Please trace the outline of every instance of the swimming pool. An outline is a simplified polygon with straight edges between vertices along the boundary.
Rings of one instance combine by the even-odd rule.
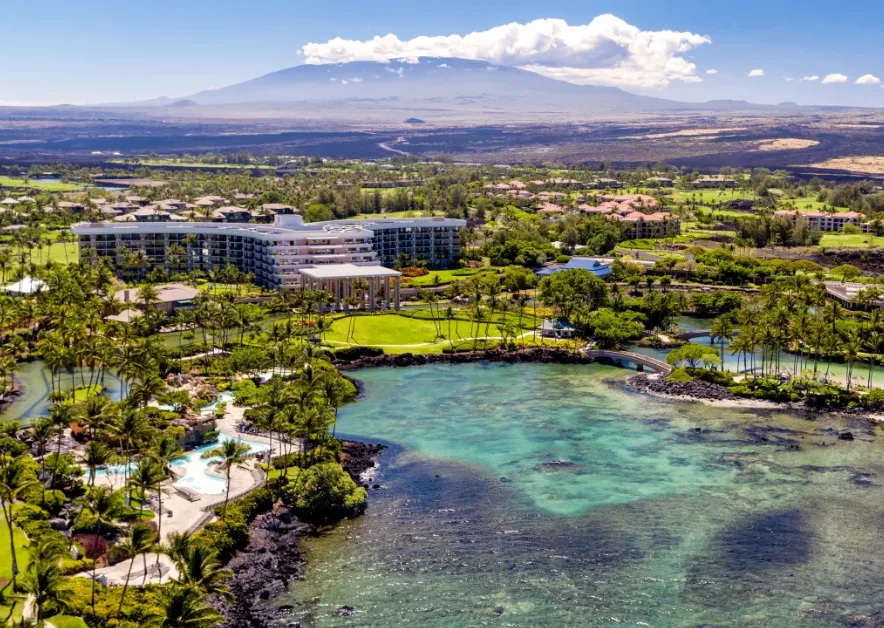
[[[183,469],[184,475],[179,479],[172,486],[189,488],[206,495],[217,495],[225,492],[226,486],[226,480],[222,477],[211,475],[207,472],[210,465],[220,459],[216,457],[210,458],[202,458],[203,453],[217,447],[227,441],[234,440],[249,447],[249,454],[265,452],[269,449],[269,445],[240,438],[234,438],[221,433],[219,442],[201,447],[189,453],[183,458],[172,465],[179,469]]]
[[[226,482],[224,478],[207,473],[210,465],[218,460],[218,457],[203,459],[203,453],[217,447],[229,440],[234,440],[248,446],[250,454],[266,452],[270,445],[240,438],[234,438],[221,433],[218,443],[207,444],[189,452],[181,459],[171,465],[183,471],[183,475],[173,483],[173,486],[190,488],[202,494],[209,495],[216,495],[225,492]],[[123,482],[126,470],[124,464],[119,464],[96,470],[96,477],[111,476],[116,485],[117,481]],[[132,462],[129,466],[129,473],[138,465]]]

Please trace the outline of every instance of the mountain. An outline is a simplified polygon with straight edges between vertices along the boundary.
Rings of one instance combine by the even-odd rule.
[[[634,95],[614,87],[582,86],[549,78],[518,68],[462,59],[421,57],[410,62],[403,60],[296,66],[223,88],[203,91],[185,98],[200,105],[237,105],[259,103],[288,103],[330,101],[347,101],[355,103],[370,101],[394,101],[446,105],[501,105],[557,108],[563,104],[594,109],[656,110],[677,107],[678,103],[656,98]]]

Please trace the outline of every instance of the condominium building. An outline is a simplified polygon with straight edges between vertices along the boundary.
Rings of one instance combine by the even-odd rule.
[[[295,289],[302,285],[301,269],[333,264],[350,264],[358,266],[375,266],[396,261],[402,255],[427,262],[430,266],[444,266],[458,259],[460,251],[460,229],[466,221],[440,218],[362,221],[352,220],[304,223],[299,215],[276,215],[274,225],[239,223],[192,222],[121,223],[117,222],[76,223],[71,231],[78,237],[81,256],[95,255],[112,259],[121,274],[134,259],[130,252],[143,251],[147,262],[153,267],[161,267],[172,273],[234,266],[243,272],[252,274],[256,283],[270,288]]]
[[[805,218],[808,222],[809,229],[825,232],[840,232],[845,226],[849,225],[861,227],[860,222],[864,217],[862,214],[852,211],[833,213],[831,214],[819,211],[810,211],[800,212],[797,210],[780,210],[775,212],[775,216],[791,218],[795,222],[800,218]]]

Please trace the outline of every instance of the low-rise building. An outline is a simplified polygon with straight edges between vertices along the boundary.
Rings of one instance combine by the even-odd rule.
[[[133,306],[139,310],[143,310],[153,307],[163,310],[166,314],[170,314],[177,310],[191,308],[194,300],[200,293],[198,289],[179,283],[175,283],[152,287],[155,293],[155,300],[151,302],[144,302],[140,297],[140,291],[136,288],[127,288],[119,291],[114,295],[116,300],[127,305]]]
[[[775,216],[780,217],[787,217],[791,219],[795,222],[802,218],[806,219],[810,229],[825,232],[840,232],[845,226],[850,225],[860,227],[862,219],[864,218],[863,214],[853,211],[833,213],[832,214],[817,211],[801,212],[797,210],[780,210],[775,212]]]

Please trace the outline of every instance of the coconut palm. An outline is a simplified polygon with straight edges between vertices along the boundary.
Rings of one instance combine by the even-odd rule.
[[[231,483],[230,479],[233,468],[246,468],[246,455],[250,450],[249,446],[243,444],[231,439],[223,442],[220,446],[207,451],[202,454],[202,458],[220,458],[219,465],[225,474],[226,483],[225,500],[220,519],[224,520],[229,499]]]
[[[191,586],[176,585],[165,588],[161,601],[161,610],[156,613],[145,618],[144,625],[153,628],[210,628],[223,621],[223,617],[206,604],[206,596],[200,589]]]
[[[30,472],[26,465],[26,458],[22,456],[4,462],[0,467],[0,503],[7,525],[10,542],[10,552],[12,567],[12,576],[11,581],[13,590],[16,590],[16,579],[19,572],[13,527],[14,510],[14,503],[23,491],[35,485],[37,481]]]
[[[147,571],[147,555],[156,545],[156,534],[150,526],[142,523],[137,523],[130,527],[126,536],[117,546],[123,555],[130,556],[130,561],[118,608],[117,615],[121,612],[135,560],[139,555],[143,557],[144,563],[144,572],[142,586],[146,585]]]
[[[35,609],[36,621],[38,626],[44,626],[44,610],[47,604],[51,603],[64,608],[71,600],[73,593],[64,587],[64,579],[60,567],[60,561],[65,551],[63,543],[56,537],[52,537],[47,536],[31,546],[31,560],[22,580],[22,588],[32,599]]]
[[[37,453],[40,458],[41,471],[40,478],[42,484],[41,501],[41,506],[45,506],[45,466],[48,442],[54,434],[55,427],[52,420],[48,418],[42,417],[31,422],[30,429],[31,434],[37,447]]]
[[[158,464],[160,472],[157,476],[158,480],[155,486],[158,494],[159,507],[158,528],[158,537],[162,540],[162,485],[166,479],[173,477],[172,467],[173,463],[184,458],[184,453],[179,443],[174,439],[166,435],[162,435],[154,440],[152,447],[149,454]]]
[[[123,513],[123,508],[119,497],[109,488],[110,487],[93,487],[81,500],[82,509],[88,510],[94,519],[94,538],[93,551],[97,551],[99,537],[103,534],[116,530],[116,522]],[[93,562],[91,597],[91,603],[94,613],[95,607],[95,590],[98,555]]]
[[[209,596],[219,596],[229,603],[234,603],[234,597],[230,592],[226,582],[234,575],[231,569],[225,569],[217,557],[217,552],[202,543],[190,543],[185,552],[176,563],[179,574],[177,581],[182,584],[196,587]]]

